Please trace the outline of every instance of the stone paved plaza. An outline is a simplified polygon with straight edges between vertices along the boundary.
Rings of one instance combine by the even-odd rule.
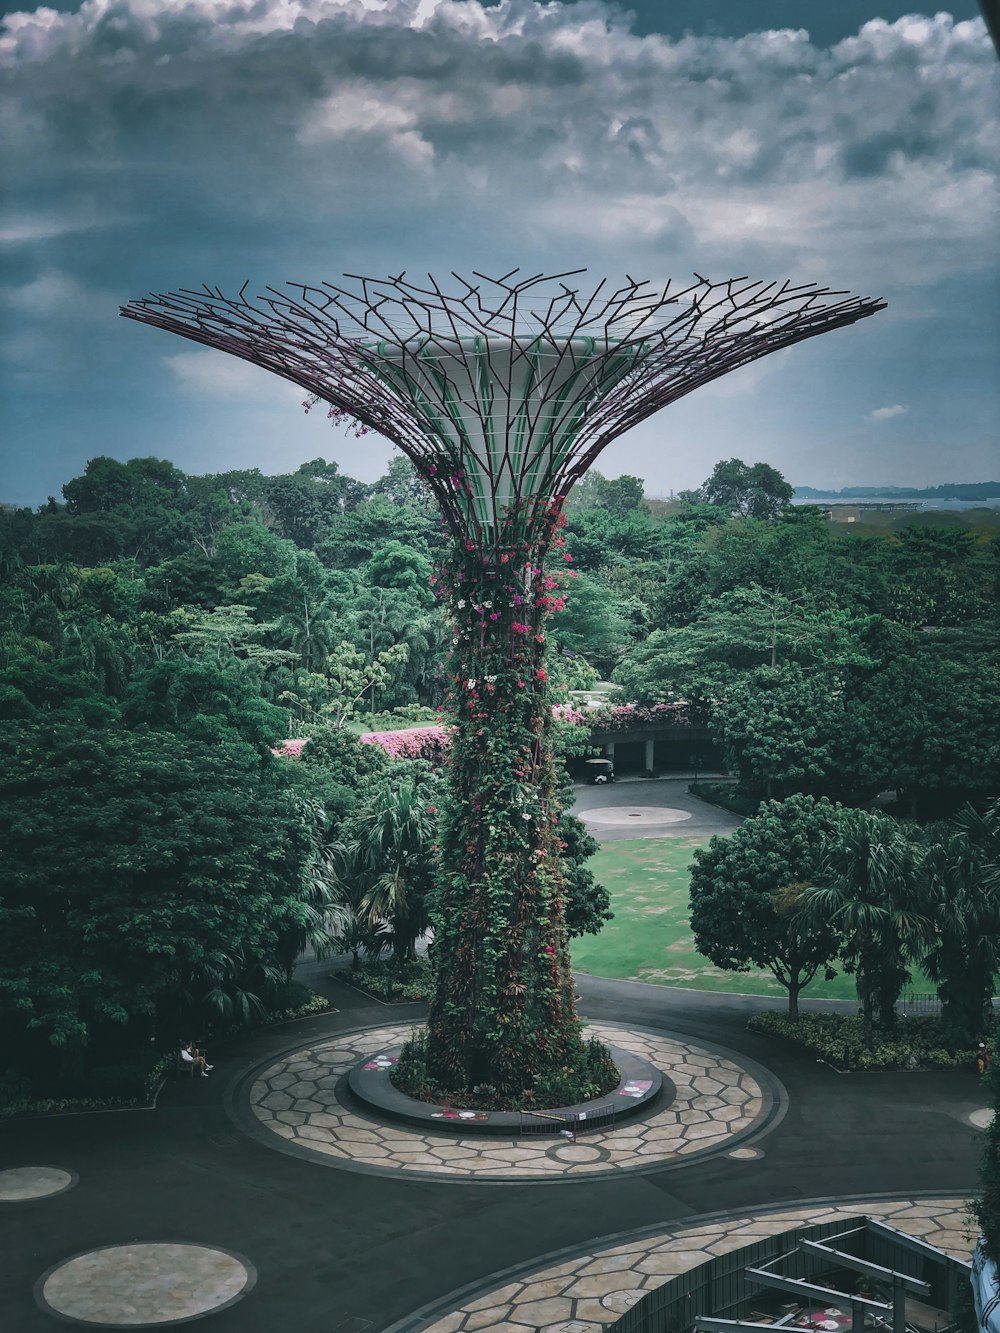
[[[677,1095],[574,1144],[553,1136],[516,1141],[377,1122],[341,1093],[351,1066],[399,1043],[423,1018],[422,1006],[385,1007],[329,977],[329,965],[314,964],[301,975],[336,1006],[331,1014],[234,1038],[215,1052],[211,1079],[168,1081],[154,1111],[54,1117],[0,1125],[1,1323],[13,1333],[53,1333],[58,1327],[139,1328],[206,1319],[221,1333],[599,1333],[646,1293],[711,1257],[799,1223],[867,1212],[965,1257],[970,1253],[963,1199],[974,1191],[982,1128],[989,1118],[975,1074],[959,1071],[842,1076],[746,1029],[747,1016],[770,1002],[578,976],[592,1032],[657,1064]],[[581,804],[695,806],[680,790],[656,802],[656,790],[634,785],[620,794],[594,790]],[[625,811],[621,832],[646,823]]]
[[[711,1258],[804,1223],[815,1224],[865,1213],[948,1251],[958,1258],[968,1259],[972,1244],[964,1199],[954,1198],[844,1201],[790,1209],[743,1214],[612,1239],[606,1246],[537,1266],[444,1313],[422,1312],[396,1326],[392,1333],[562,1333],[599,1333],[650,1291]]]
[[[619,1123],[612,1129],[589,1133],[574,1143],[550,1136],[507,1139],[479,1134],[464,1137],[375,1120],[352,1109],[338,1090],[346,1073],[361,1060],[402,1042],[412,1029],[394,1025],[348,1035],[293,1051],[257,1074],[249,1090],[249,1103],[257,1123],[282,1143],[336,1165],[407,1174],[514,1181],[540,1177],[567,1178],[663,1168],[709,1152],[729,1149],[772,1124],[781,1107],[781,1091],[772,1080],[731,1053],[641,1029],[594,1024],[586,1032],[647,1059],[673,1083],[677,1093],[667,1107]]]

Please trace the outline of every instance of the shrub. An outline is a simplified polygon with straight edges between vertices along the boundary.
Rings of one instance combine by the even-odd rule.
[[[276,989],[273,994],[266,997],[264,1014],[259,1025],[267,1025],[291,1020],[326,1011],[330,1006],[327,999],[299,982],[291,981]]]
[[[578,1070],[563,1066],[539,1076],[532,1088],[518,1097],[508,1096],[490,1084],[478,1084],[470,1090],[456,1092],[436,1085],[428,1073],[426,1030],[413,1032],[403,1045],[399,1058],[389,1075],[393,1086],[405,1095],[421,1100],[462,1109],[494,1110],[541,1109],[572,1105],[600,1097],[616,1088],[621,1077],[610,1051],[595,1037],[584,1046],[584,1057]]]
[[[758,812],[761,801],[751,796],[736,783],[716,782],[696,782],[689,784],[688,790],[691,794],[708,803],[716,805],[740,816],[751,817]]]
[[[811,1054],[842,1070],[932,1069],[974,1068],[974,1052],[971,1048],[949,1046],[939,1019],[925,1017],[900,1019],[898,1030],[892,1037],[878,1035],[870,1046],[865,1045],[862,1018],[851,1015],[831,1013],[801,1015],[797,1023],[775,1010],[753,1016],[748,1023],[749,1030],[787,1039]]]
[[[390,1075],[391,1083],[403,1094],[422,1101],[436,1101],[431,1080],[427,1068],[427,1031],[422,1029],[412,1033],[403,1045],[399,1058]]]
[[[119,1109],[148,1105],[174,1057],[150,1050],[127,1053],[130,1058],[113,1065],[95,1066],[89,1070],[79,1089],[79,1095],[55,1096],[39,1096],[28,1078],[20,1070],[8,1069],[0,1076],[0,1119],[24,1115],[33,1116],[107,1109]]]
[[[426,959],[409,960],[401,966],[394,960],[370,960],[351,967],[347,975],[350,984],[377,998],[390,1002],[412,1002],[429,1000],[433,991],[433,976],[430,964]],[[333,979],[343,979],[343,974],[331,973]]]

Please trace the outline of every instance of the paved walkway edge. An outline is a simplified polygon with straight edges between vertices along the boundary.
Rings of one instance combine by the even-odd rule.
[[[383,1329],[380,1333],[419,1333],[438,1320],[503,1287],[509,1283],[575,1259],[597,1255],[616,1247],[673,1232],[681,1233],[714,1224],[810,1209],[820,1210],[843,1207],[865,1212],[865,1205],[894,1202],[904,1199],[915,1203],[954,1199],[962,1190],[915,1191],[901,1196],[898,1192],[808,1199],[797,1198],[759,1208],[741,1208],[690,1215],[678,1221],[652,1224],[644,1227],[609,1234],[584,1243],[555,1250],[497,1272],[482,1280],[464,1285]]]

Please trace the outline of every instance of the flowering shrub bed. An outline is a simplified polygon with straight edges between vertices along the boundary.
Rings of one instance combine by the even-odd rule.
[[[304,747],[307,743],[308,738],[293,738],[282,741],[278,747],[272,748],[271,753],[277,757],[296,759],[300,758]]]
[[[451,729],[440,725],[401,730],[373,732],[361,735],[358,739],[361,743],[377,745],[393,758],[425,759],[435,764],[442,764],[451,742]]]
[[[616,732],[622,732],[650,726],[675,725],[686,725],[691,721],[689,704],[681,703],[662,703],[648,706],[635,704],[605,705],[587,711],[583,718],[584,724],[595,730]]]
[[[831,1013],[801,1015],[797,1023],[778,1012],[771,1011],[752,1016],[748,1024],[748,1030],[785,1038],[815,1057],[821,1058],[840,1070],[932,1069],[975,1068],[973,1048],[948,1048],[940,1022],[934,1018],[907,1018],[899,1020],[898,1030],[893,1035],[877,1034],[871,1046],[865,1046],[862,1019],[855,1016]]]

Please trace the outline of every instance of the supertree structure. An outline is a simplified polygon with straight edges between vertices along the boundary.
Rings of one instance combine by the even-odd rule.
[[[428,1023],[428,1061],[439,1086],[457,1091],[488,1084],[502,1095],[519,1093],[554,1071],[580,1069],[583,1056],[566,940],[551,709],[545,669],[545,617],[562,605],[559,574],[573,576],[560,532],[564,497],[606,446],[625,431],[692,390],[769,353],[876,313],[884,303],[818,288],[738,279],[659,288],[633,280],[582,289],[573,273],[524,277],[516,270],[499,278],[459,277],[447,292],[437,282],[345,275],[345,284],[292,284],[254,299],[209,288],[150,296],[123,306],[121,314],[240,357],[290,380],[400,446],[434,495],[452,539],[452,554],[435,585],[453,624],[450,707],[455,733],[449,765],[449,796],[439,836],[440,884],[435,924],[436,991]]]

